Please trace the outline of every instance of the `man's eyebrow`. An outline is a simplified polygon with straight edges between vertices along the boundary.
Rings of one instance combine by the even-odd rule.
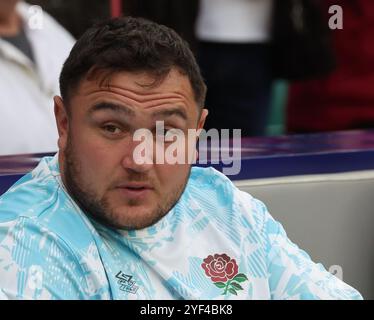
[[[180,117],[184,120],[187,120],[187,115],[184,109],[183,109],[179,107],[175,107],[177,108],[173,108],[164,110],[157,111],[153,113],[152,114],[153,117],[162,116],[166,116],[166,117],[175,115]]]
[[[103,102],[96,104],[89,109],[89,115],[91,115],[96,112],[99,111],[103,110],[106,111],[106,110],[113,111],[117,113],[122,113],[128,116],[134,116],[135,114],[134,110],[127,106],[113,103],[107,102]]]

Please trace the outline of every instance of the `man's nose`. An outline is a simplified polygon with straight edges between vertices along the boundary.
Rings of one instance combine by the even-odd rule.
[[[141,173],[142,172],[146,172],[150,170],[153,166],[154,162],[153,161],[153,141],[145,141],[141,142],[135,141],[129,141],[125,147],[125,152],[122,160],[122,164],[123,168],[137,172]]]

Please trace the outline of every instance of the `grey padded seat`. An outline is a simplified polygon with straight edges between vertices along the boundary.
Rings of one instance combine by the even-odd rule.
[[[234,182],[240,189],[263,201],[274,218],[282,223],[290,239],[303,249],[309,253],[315,262],[321,262],[328,270],[359,290],[365,299],[374,299],[374,170],[334,174],[330,174],[251,180],[243,180]]]

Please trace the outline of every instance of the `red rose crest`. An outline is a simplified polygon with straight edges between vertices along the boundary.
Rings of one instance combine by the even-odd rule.
[[[232,259],[224,253],[222,254],[218,254],[210,255],[204,259],[201,265],[204,270],[206,275],[211,278],[211,279],[218,288],[224,289],[222,294],[225,295],[229,292],[230,293],[237,295],[237,291],[242,290],[244,288],[239,284],[248,280],[247,275],[238,272],[238,266],[235,259]]]

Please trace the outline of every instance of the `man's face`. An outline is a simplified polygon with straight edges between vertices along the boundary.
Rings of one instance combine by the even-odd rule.
[[[107,83],[102,83],[99,78],[92,81],[83,80],[71,98],[69,106],[71,112],[68,118],[61,98],[55,97],[55,111],[59,134],[59,162],[63,181],[69,192],[84,211],[104,223],[118,228],[129,229],[140,229],[152,225],[164,216],[180,198],[188,179],[190,171],[190,164],[158,164],[154,163],[138,164],[133,157],[134,150],[141,142],[133,141],[133,133],[138,129],[147,128],[155,135],[156,121],[163,121],[165,130],[180,129],[187,135],[187,130],[202,128],[207,114],[206,109],[201,113],[196,104],[190,83],[187,77],[173,69],[162,82],[154,84],[154,78],[146,73],[134,73],[122,72],[111,75]],[[157,144],[155,137],[153,144],[155,148]],[[165,143],[165,149],[172,142]]]

